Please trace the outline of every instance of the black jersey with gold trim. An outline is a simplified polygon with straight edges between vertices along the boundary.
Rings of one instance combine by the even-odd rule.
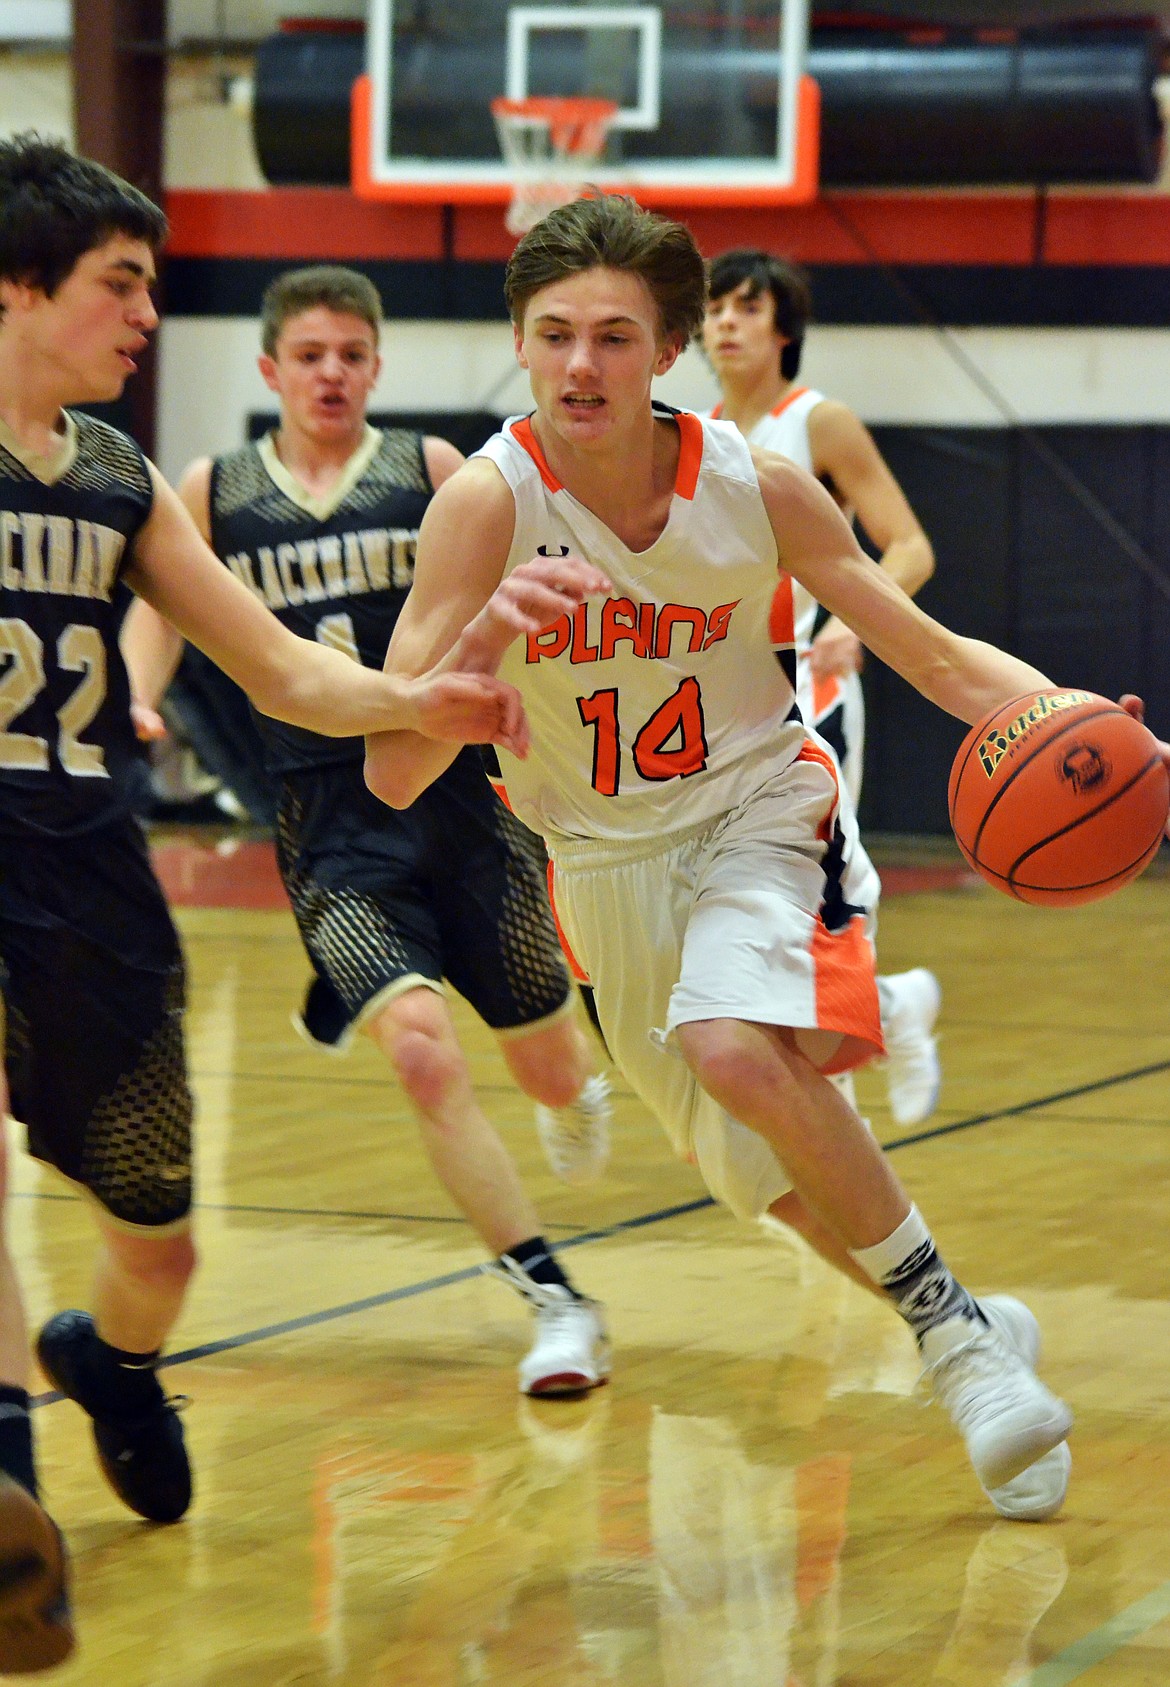
[[[270,441],[250,443],[213,460],[210,494],[212,546],[223,562],[294,634],[334,645],[372,669],[382,667],[390,637],[412,582],[419,524],[434,491],[425,462],[423,435],[409,430],[391,429],[367,433],[367,462],[334,501],[301,497],[292,477],[282,471]],[[277,774],[357,760],[364,756],[364,740],[330,738],[257,714],[270,769]]]
[[[0,443],[0,832],[68,836],[124,815],[131,802],[130,764],[139,752],[129,714],[129,684],[117,641],[129,598],[121,582],[137,535],[153,507],[153,484],[142,452],[125,434],[96,419],[70,413],[71,457],[58,478],[47,481]]]

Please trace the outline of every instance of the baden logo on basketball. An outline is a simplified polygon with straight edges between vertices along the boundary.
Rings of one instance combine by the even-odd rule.
[[[1080,690],[1060,693],[1040,693],[1029,707],[1017,715],[1007,726],[994,729],[979,743],[977,755],[988,777],[992,778],[1004,756],[1032,727],[1061,711],[1089,701],[1091,695]]]

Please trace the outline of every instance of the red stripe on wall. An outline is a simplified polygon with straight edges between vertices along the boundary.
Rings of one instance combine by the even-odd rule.
[[[734,245],[759,245],[809,264],[864,264],[876,258],[897,264],[1026,265],[1036,262],[1037,202],[1029,190],[995,192],[864,192],[833,194],[807,207],[756,209],[664,208],[689,226],[706,255]],[[263,191],[175,191],[166,197],[172,230],[168,251],[182,257],[382,260],[443,258],[443,206],[368,202],[341,188],[276,188]],[[1063,265],[1170,265],[1170,195],[1140,189],[1105,194],[1065,190],[1049,195],[1043,221],[1042,262]],[[452,207],[452,254],[458,261],[505,261],[516,244],[504,227],[502,206],[468,204]]]
[[[361,200],[343,188],[286,188],[257,191],[175,191],[166,195],[166,211],[172,227],[167,249],[173,256],[196,257],[353,260],[404,259],[435,260],[443,257],[442,208],[382,204]]]
[[[1050,264],[1091,266],[1170,265],[1170,194],[1127,193],[1088,195],[1053,194],[1048,201],[1043,259]]]

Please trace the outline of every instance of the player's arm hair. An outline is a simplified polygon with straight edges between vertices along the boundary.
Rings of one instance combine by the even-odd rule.
[[[823,486],[801,468],[772,453],[753,451],[761,492],[772,525],[781,563],[824,606],[854,630],[864,645],[939,707],[970,723],[1014,696],[1051,686],[1051,681],[1034,667],[985,642],[962,637],[925,614],[882,570],[875,567],[860,547],[847,521]]]
[[[814,472],[819,478],[828,477],[847,507],[851,507],[880,554],[880,567],[911,597],[934,574],[935,562],[932,546],[915,513],[865,424],[845,405],[827,399],[813,407],[807,424]]]
[[[442,486],[426,510],[419,531],[413,585],[397,621],[386,656],[386,670],[405,677],[456,665],[466,652],[460,649],[461,635],[483,607],[502,578],[514,532],[515,507],[512,495],[496,466],[482,457],[466,464]],[[441,745],[416,733],[393,731],[367,735],[365,777],[370,790],[391,806],[406,808],[450,765],[458,746]]]
[[[218,561],[197,530],[189,511],[152,465],[155,498],[152,513],[137,537],[126,582],[184,637],[194,643],[243,688],[262,712],[327,736],[350,736],[397,727],[434,730],[449,738],[462,731],[464,740],[508,736],[515,721],[515,705],[495,682],[441,687],[441,721],[434,712],[436,692],[360,665],[338,650],[293,635]],[[489,719],[495,724],[481,731],[476,723]]]
[[[184,641],[179,632],[144,598],[136,597],[126,617],[120,640],[122,654],[129,674],[133,702],[150,710],[157,710],[181,661]],[[190,513],[201,536],[210,542],[210,487],[212,463],[210,457],[202,457],[191,463],[176,485],[177,494]]]

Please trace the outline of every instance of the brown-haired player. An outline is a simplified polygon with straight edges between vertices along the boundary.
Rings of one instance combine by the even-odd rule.
[[[315,732],[342,736],[396,724],[451,739],[505,741],[523,753],[528,733],[518,695],[493,677],[451,672],[406,685],[295,638],[212,556],[180,502],[129,437],[68,407],[117,399],[158,321],[150,293],[166,222],[156,206],[111,172],[31,133],[0,142],[0,633],[7,701],[0,733],[0,977],[6,1021],[5,1066],[12,1109],[27,1127],[30,1152],[87,1191],[98,1228],[91,1312],[61,1312],[42,1331],[37,1350],[51,1381],[90,1415],[102,1469],[121,1498],[144,1518],[175,1521],[188,1507],[192,1479],[181,1425],[155,1374],[161,1348],[179,1313],[196,1258],[190,1231],[192,1107],[183,1049],[184,972],[178,941],[130,807],[135,740],[126,672],[117,647],[126,586],[141,594],[236,679],[266,712]],[[8,1245],[0,1236],[0,1673],[24,1673],[56,1664],[73,1646],[62,1542],[38,1501],[28,1391],[31,1368],[23,1304]],[[539,627],[558,608],[558,596],[532,582],[492,601],[485,619]]]
[[[1009,1296],[976,1300],[953,1276],[878,1144],[827,1077],[882,1050],[870,931],[878,883],[839,795],[836,764],[808,738],[795,706],[795,643],[778,663],[768,629],[781,570],[852,627],[865,644],[941,707],[970,722],[1008,698],[1049,684],[1031,665],[935,623],[863,554],[834,500],[809,474],[779,456],[752,450],[735,427],[655,406],[650,391],[701,325],[706,293],[705,267],[688,231],[617,197],[590,197],[553,212],[516,246],[505,283],[519,361],[532,380],[534,414],[511,420],[436,496],[421,530],[414,585],[390,649],[391,669],[412,674],[467,646],[467,629],[503,578],[557,581],[574,560],[588,557],[612,582],[602,599],[568,612],[527,640],[483,642],[477,655],[518,685],[530,712],[534,743],[528,761],[501,756],[516,811],[544,834],[555,866],[558,915],[595,988],[600,1018],[615,1060],[680,1152],[694,1158],[711,1191],[741,1217],[785,1220],[851,1277],[885,1297],[914,1332],[934,1392],[958,1426],[979,1480],[1005,1515],[1044,1517],[1059,1507],[1067,1485],[1070,1412],[1034,1375],[1038,1330],[1030,1311]],[[404,806],[443,770],[451,753],[409,732],[370,738],[366,778],[387,801]]]
[[[805,334],[812,312],[811,283],[800,268],[757,248],[737,248],[718,255],[708,266],[708,298],[701,334],[702,347],[720,383],[721,400],[710,416],[733,422],[753,446],[777,452],[814,474],[828,489],[851,522],[857,519],[880,553],[880,567],[912,597],[934,573],[934,554],[928,537],[864,423],[847,406],[798,381]],[[797,694],[803,717],[835,751],[855,810],[859,807],[864,764],[865,706],[860,677],[863,650],[856,634],[838,616],[825,616],[807,591],[799,587],[794,604],[798,665]],[[935,974],[920,967],[878,978],[888,1098],[894,1122],[905,1129],[925,1121],[937,1104],[941,1077],[934,1028],[942,999]]]
[[[491,1269],[528,1299],[536,1320],[535,1338],[520,1367],[520,1387],[529,1394],[575,1393],[605,1380],[610,1363],[600,1307],[579,1294],[543,1239],[540,1222],[505,1146],[477,1100],[443,982],[464,996],[497,1037],[503,1058],[546,1127],[603,1161],[609,1113],[607,1081],[591,1072],[589,1044],[573,1016],[574,996],[528,833],[492,792],[477,748],[466,748],[406,813],[392,813],[364,784],[362,738],[332,739],[258,716],[268,769],[280,788],[276,843],[279,866],[314,973],[299,1024],[310,1041],[337,1053],[360,1027],[386,1055],[413,1106],[428,1156],[443,1185],[496,1260]],[[464,461],[452,444],[430,435],[370,426],[366,411],[379,371],[380,300],[368,277],[335,265],[286,272],[263,298],[261,374],[280,400],[280,423],[264,439],[189,466],[179,494],[219,558],[300,639],[331,645],[379,670],[411,582],[418,529],[433,495]],[[156,705],[180,657],[182,640],[147,604],[137,603],[122,641],[137,701]]]

